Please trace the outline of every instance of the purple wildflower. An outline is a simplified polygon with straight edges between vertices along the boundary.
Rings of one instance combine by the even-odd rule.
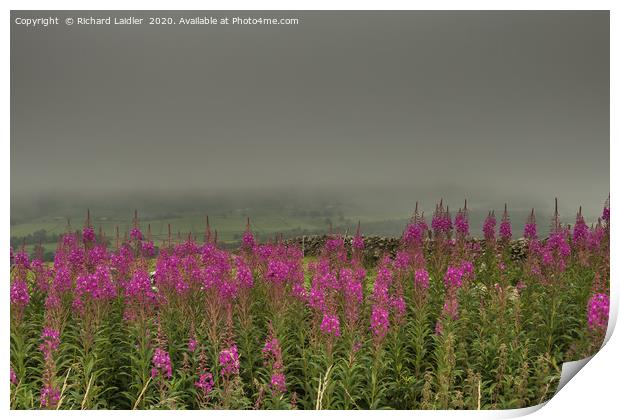
[[[590,299],[588,303],[588,324],[591,330],[598,331],[604,331],[607,327],[609,315],[610,300],[608,295],[601,293],[595,293]]]
[[[355,235],[352,240],[352,245],[353,249],[360,251],[364,249],[364,241],[362,236],[358,234],[359,235]]]
[[[152,362],[154,366],[151,371],[151,377],[156,378],[160,374],[168,378],[172,378],[172,367],[170,357],[168,353],[164,350],[160,348],[156,348],[153,355]]]
[[[463,211],[459,211],[456,216],[455,219],[454,223],[456,231],[460,236],[465,237],[469,234],[469,221],[468,221],[466,213]]]
[[[140,241],[143,239],[143,235],[139,228],[137,227],[133,227],[130,232],[130,239],[133,240]]]
[[[240,365],[238,352],[237,347],[234,343],[231,347],[222,350],[219,355],[219,362],[221,369],[221,373],[226,377],[238,374]]]
[[[85,243],[92,243],[95,239],[95,231],[93,227],[89,226],[85,227],[84,228],[82,234],[83,239]]]
[[[60,393],[58,389],[51,387],[53,386],[45,385],[41,390],[40,394],[40,398],[41,406],[47,408],[55,408],[60,400]]]
[[[484,222],[483,227],[483,231],[486,242],[494,242],[495,238],[496,218],[493,212],[490,212]]]
[[[447,288],[458,288],[462,286],[463,275],[463,271],[459,268],[449,266],[444,277],[444,283]]]
[[[336,337],[340,337],[340,322],[338,317],[334,315],[324,314],[323,319],[321,323],[320,328],[322,332],[328,335],[332,335]]]
[[[256,242],[254,236],[250,230],[249,229],[244,232],[244,233],[242,237],[242,247],[247,250],[251,250],[255,248]]]
[[[380,340],[385,337],[389,329],[390,324],[389,321],[389,315],[388,311],[384,308],[378,305],[374,305],[372,309],[371,320],[371,329],[375,337]]]
[[[274,393],[278,394],[286,392],[286,380],[285,376],[282,372],[278,372],[273,374],[272,374],[271,378],[270,385],[271,388]]]
[[[195,387],[202,391],[204,397],[207,397],[212,390],[214,385],[213,375],[209,372],[203,372],[199,374],[198,380],[194,383]]]
[[[416,287],[422,290],[424,290],[428,289],[429,285],[429,276],[428,272],[424,269],[419,269],[415,271],[415,274],[414,283]]]
[[[27,306],[30,300],[30,296],[28,291],[28,287],[26,282],[20,279],[15,279],[10,287],[10,302],[12,306],[19,308],[23,308]]]

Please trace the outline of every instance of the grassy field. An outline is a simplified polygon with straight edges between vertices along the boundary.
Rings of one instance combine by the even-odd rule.
[[[256,236],[262,241],[270,240],[279,235],[286,237],[326,233],[330,228],[330,221],[334,231],[343,233],[347,231],[352,234],[359,220],[362,223],[366,234],[399,235],[406,219],[382,220],[375,216],[361,215],[353,215],[330,217],[321,214],[317,215],[301,216],[290,213],[257,212],[251,216],[251,227]],[[206,226],[206,215],[195,213],[184,213],[170,217],[162,216],[140,217],[140,224],[146,233],[149,224],[153,240],[157,246],[168,240],[168,225],[174,240],[181,236],[185,240],[190,233],[201,241],[204,237]],[[68,230],[67,218],[59,216],[49,216],[35,219],[22,223],[12,224],[11,229],[11,242],[14,247],[19,247],[27,236],[27,247],[31,249],[40,242],[36,238],[36,231],[45,230],[45,239],[41,243],[46,254],[53,252],[57,243],[55,238]],[[212,233],[217,230],[218,242],[232,246],[238,244],[247,222],[247,214],[241,211],[233,211],[209,216]],[[92,224],[97,232],[101,229],[106,237],[114,244],[117,226],[119,231],[121,240],[132,227],[132,215],[117,214],[92,217]],[[86,216],[69,218],[71,230],[81,229]]]

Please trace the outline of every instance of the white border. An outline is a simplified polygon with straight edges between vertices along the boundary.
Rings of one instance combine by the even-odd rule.
[[[348,9],[375,10],[381,9],[456,10],[610,10],[611,36],[610,62],[611,66],[611,100],[610,179],[611,196],[617,197],[618,167],[611,164],[618,156],[617,102],[618,94],[618,85],[615,78],[618,68],[618,33],[617,2],[605,1],[501,1],[443,1],[439,2],[423,1],[384,0],[380,2],[324,0],[290,2],[269,0],[261,1],[249,0],[226,3],[222,1],[126,1],[111,0],[104,2],[57,1],[52,3],[44,1],[8,1],[4,23],[3,57],[10,57],[10,27],[9,10],[138,10],[142,9],[161,10],[330,10]],[[618,404],[616,381],[620,372],[618,357],[620,345],[617,337],[607,335],[609,340],[597,355],[547,405],[530,416],[537,419],[556,418],[611,418],[611,413],[617,412]],[[10,100],[9,91],[10,65],[7,59],[1,69],[5,81],[1,88],[4,99],[2,109],[3,140],[0,149],[3,197],[10,198]],[[293,415],[301,417],[329,416],[347,416],[346,412],[266,412],[262,411],[230,412],[181,412],[173,414],[195,418],[214,415],[219,418],[238,418],[244,416],[267,418],[283,418]],[[4,377],[0,393],[3,406],[8,411],[9,393],[9,348],[8,341],[9,307],[8,303],[9,283],[5,278],[1,285],[0,293],[6,301],[1,317],[5,339],[2,348],[5,363],[0,365],[0,378]],[[460,418],[490,418],[519,416],[533,410],[524,411],[446,412],[429,412],[425,411],[384,413],[392,417],[423,418],[455,417]],[[0,229],[0,248],[5,250],[5,258],[1,259],[0,272],[9,273],[8,253],[10,233],[10,202],[6,199],[1,208],[3,223]],[[10,415],[15,417],[36,416],[65,417],[82,416],[80,412],[27,412],[11,411]],[[618,311],[618,289],[614,280],[612,284],[612,318],[615,325]],[[134,417],[164,418],[171,413],[162,412],[135,412]],[[356,416],[369,417],[384,416],[383,412],[364,411],[355,413]],[[612,250],[618,249],[617,223],[612,228]],[[103,418],[111,413],[93,411],[88,413],[88,417]],[[617,266],[617,258],[613,258],[611,265],[612,278]]]

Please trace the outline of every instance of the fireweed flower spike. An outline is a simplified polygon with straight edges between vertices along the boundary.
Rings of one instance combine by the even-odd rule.
[[[269,367],[271,372],[271,379],[269,385],[273,393],[277,395],[286,392],[286,378],[284,374],[284,368],[282,354],[279,340],[275,337],[275,333],[271,324],[269,326],[269,335],[262,350],[263,357],[265,365]]]
[[[23,310],[28,304],[30,300],[27,283],[23,280],[18,278],[13,281],[10,288],[10,298],[11,306],[19,310]]]
[[[247,251],[250,252],[253,250],[256,245],[256,242],[253,234],[250,228],[250,220],[248,216],[247,222],[246,229],[243,235],[242,240],[242,248]]]
[[[433,216],[431,226],[433,230],[436,237],[448,236],[453,227],[448,208],[444,210],[443,203],[442,199],[438,205],[437,204],[436,210]]]
[[[155,378],[160,375],[169,379],[172,377],[172,366],[169,354],[164,350],[160,348],[156,348],[154,352],[152,360],[153,366],[151,373],[151,377]]]
[[[495,236],[496,220],[495,216],[494,211],[490,211],[488,215],[484,222],[483,227],[484,238],[487,243],[493,243],[495,240]]]
[[[142,233],[138,227],[133,227],[130,232],[130,238],[131,240],[140,241],[144,238],[143,237]]]
[[[590,299],[588,303],[588,324],[591,330],[605,333],[607,327],[609,315],[610,300],[608,295],[601,293],[595,293]]]
[[[357,230],[355,235],[352,240],[352,246],[354,250],[359,251],[363,251],[364,247],[364,242],[363,238],[360,233],[360,222],[358,222]]]
[[[537,230],[534,209],[532,209],[531,212],[530,216],[528,218],[524,228],[524,238],[525,238],[529,240],[533,240],[537,239]]]
[[[453,267],[449,266],[444,277],[444,282],[446,289],[457,288],[457,289],[463,285],[463,277],[464,273],[460,267]]]
[[[41,336],[43,341],[39,348],[43,355],[44,360],[43,381],[43,385],[40,392],[40,399],[41,407],[46,408],[55,408],[59,401],[60,397],[60,391],[55,387],[54,381],[56,370],[56,366],[54,358],[54,352],[58,349],[60,342],[60,333],[56,330],[49,327],[44,327]]]
[[[417,288],[422,291],[426,291],[428,289],[429,285],[429,276],[428,272],[424,269],[419,269],[415,271],[415,277],[414,275],[415,284],[416,288]]]
[[[385,338],[389,330],[390,325],[389,318],[389,311],[385,308],[379,305],[374,305],[372,309],[371,320],[371,329],[374,336],[378,341],[380,341]]]
[[[575,226],[574,224],[573,232],[572,241],[575,247],[581,250],[587,247],[587,241],[589,234],[589,229],[583,217],[580,207],[576,217]]]
[[[467,216],[466,211],[462,210],[459,210],[456,215],[454,223],[455,228],[458,238],[466,238],[469,234],[469,222]]]
[[[214,383],[212,374],[209,372],[203,372],[198,374],[198,380],[194,383],[195,387],[199,389],[202,393],[204,397],[208,397],[213,389]]]
[[[512,239],[512,230],[510,220],[508,214],[507,207],[506,203],[499,229],[499,236],[502,241],[506,243]]]
[[[332,335],[335,337],[340,337],[340,323],[339,318],[335,315],[325,313],[323,319],[321,323],[320,328],[323,333],[327,335]]]
[[[219,363],[221,370],[221,374],[227,377],[238,374],[240,366],[238,353],[237,346],[234,344],[229,347],[222,350],[219,355]]]

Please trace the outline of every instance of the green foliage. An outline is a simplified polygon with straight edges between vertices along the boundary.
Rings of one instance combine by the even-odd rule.
[[[123,298],[111,302],[96,326],[86,325],[77,311],[69,313],[64,324],[60,346],[55,355],[57,385],[62,390],[60,409],[198,409],[203,408],[260,409],[461,409],[518,408],[543,402],[555,394],[562,362],[587,357],[595,351],[597,340],[587,328],[587,304],[594,277],[594,271],[573,261],[554,285],[545,285],[525,278],[526,288],[517,288],[516,283],[524,280],[522,262],[510,261],[501,281],[492,257],[484,257],[476,263],[476,279],[459,291],[459,317],[455,321],[443,319],[443,333],[435,334],[435,324],[440,317],[445,295],[440,267],[431,272],[431,286],[427,298],[421,302],[414,299],[413,278],[405,278],[406,315],[400,324],[393,326],[385,339],[379,343],[374,340],[368,327],[371,301],[367,298],[363,305],[360,327],[346,331],[331,344],[318,331],[312,311],[302,302],[292,300],[282,307],[273,306],[262,283],[252,289],[247,314],[233,313],[231,337],[238,346],[240,357],[239,375],[227,380],[219,372],[218,355],[224,343],[210,341],[208,327],[211,321],[199,300],[181,310],[172,306],[159,314],[159,318],[128,322],[124,317]],[[31,301],[20,320],[11,321],[11,366],[19,382],[11,385],[11,409],[39,409],[44,361],[39,349],[44,309],[44,298],[33,292]],[[270,322],[281,344],[287,391],[281,395],[270,388],[270,372],[261,354]],[[173,369],[173,378],[151,377],[152,360],[159,327],[165,338]],[[214,376],[214,387],[208,398],[204,399],[194,385],[202,362]],[[186,347],[191,330],[195,333],[200,348],[192,352]],[[372,289],[372,279],[367,279],[365,294]]]

